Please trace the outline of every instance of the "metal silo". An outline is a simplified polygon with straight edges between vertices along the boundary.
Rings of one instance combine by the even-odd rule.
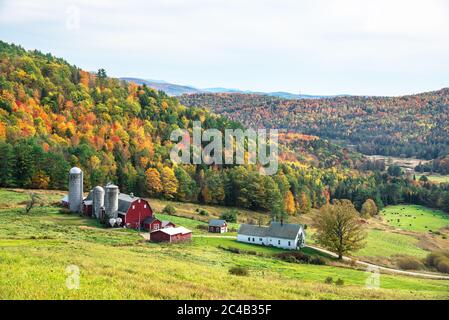
[[[119,188],[115,185],[110,184],[106,186],[105,208],[105,213],[108,219],[109,218],[117,218],[118,204]]]
[[[83,173],[81,169],[74,166],[69,172],[69,208],[71,212],[81,212],[82,203],[83,199]]]
[[[93,191],[93,214],[95,218],[99,219],[100,217],[101,209],[104,205],[105,195],[105,190],[100,186],[96,186]]]

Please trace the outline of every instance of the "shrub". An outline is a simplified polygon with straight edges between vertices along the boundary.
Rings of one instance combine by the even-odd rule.
[[[326,265],[326,261],[323,257],[319,256],[312,256],[310,259],[309,263],[315,265]]]
[[[444,273],[449,273],[449,259],[447,258],[443,259],[441,259],[436,266],[438,271]]]
[[[195,227],[200,230],[208,231],[208,226],[204,224],[200,224]]]
[[[209,213],[206,211],[202,209],[198,212],[200,214],[198,215],[205,216],[209,216]]]
[[[329,277],[326,278],[325,281],[326,284],[333,284],[333,278],[329,276]]]
[[[237,222],[237,218],[238,214],[237,210],[233,209],[234,210],[229,210],[223,213],[222,213],[220,218],[227,221],[228,222]]]
[[[310,259],[311,257],[303,253],[298,251],[299,252],[284,252],[276,254],[275,257],[281,260],[288,262],[308,263],[310,262]]]
[[[429,267],[433,267],[437,269],[437,271],[444,273],[449,273],[449,252],[447,251],[445,252],[434,252],[429,254],[426,258],[426,263]]]
[[[236,266],[229,269],[229,273],[233,275],[242,276],[248,276],[249,272],[247,268],[243,267]]]
[[[163,209],[163,213],[170,215],[172,215],[176,213],[176,208],[174,206],[170,205],[166,205]]]
[[[340,278],[334,283],[338,286],[343,286],[344,284],[344,280]]]
[[[424,264],[418,259],[414,257],[406,256],[405,256],[397,259],[397,264],[400,269],[405,270],[419,270],[424,268]]]

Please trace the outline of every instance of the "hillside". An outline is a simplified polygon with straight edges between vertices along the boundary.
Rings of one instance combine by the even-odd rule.
[[[366,97],[348,96],[322,99],[290,100],[260,95],[248,94],[194,94],[184,95],[179,98],[184,105],[204,107],[233,119],[237,119],[246,126],[287,129],[297,133],[309,134],[338,141],[345,145],[354,145],[357,150],[365,154],[377,154],[407,157],[416,157],[422,159],[434,159],[449,154],[449,88],[438,91],[400,97]]]

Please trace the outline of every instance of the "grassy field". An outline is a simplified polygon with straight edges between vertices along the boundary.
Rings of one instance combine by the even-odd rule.
[[[449,298],[449,281],[415,279],[410,277],[381,275],[381,290],[370,290],[364,287],[367,276],[365,272],[342,267],[305,265],[285,262],[273,258],[273,254],[282,250],[238,243],[232,239],[195,237],[192,242],[183,244],[154,244],[145,242],[138,232],[124,229],[104,229],[94,220],[62,212],[50,203],[54,200],[47,198],[48,202],[37,207],[29,214],[24,213],[22,202],[28,198],[23,193],[0,190],[0,199],[8,199],[8,207],[0,209],[0,218],[3,222],[0,227],[0,298],[6,299],[219,299],[416,299]],[[67,278],[66,267],[76,265],[80,271],[80,286],[78,290],[70,290],[66,285]],[[229,268],[235,266],[248,267],[249,275],[245,277],[234,276],[228,273]],[[343,279],[345,284],[341,287],[323,284],[327,276]],[[258,255],[232,253],[223,249],[230,247],[251,251],[257,251]],[[202,222],[190,220],[190,227]],[[187,220],[176,220],[187,225]]]
[[[428,177],[429,181],[436,183],[449,183],[449,175],[445,175],[434,174],[430,175],[424,175]],[[422,175],[416,175],[416,179],[419,180]]]
[[[353,256],[360,257],[375,257],[390,258],[397,255],[407,255],[422,258],[426,256],[428,252],[422,249],[417,246],[419,240],[413,236],[387,232],[383,230],[373,230],[368,230],[368,235],[366,240],[367,244],[364,248],[356,252]]]
[[[422,232],[437,231],[445,227],[449,227],[449,215],[441,211],[415,205],[401,205],[397,206],[390,206],[381,211],[381,215],[384,221],[385,221],[392,226],[399,229],[411,231]]]

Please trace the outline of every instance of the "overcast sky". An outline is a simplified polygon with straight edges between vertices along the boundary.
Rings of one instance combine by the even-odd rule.
[[[28,0],[0,0],[0,39],[22,45],[27,49],[38,49],[61,57],[86,70],[105,68],[109,76],[124,76],[157,79],[200,87],[223,87],[265,91],[289,91],[295,93],[316,94],[398,95],[434,90],[449,86],[449,0],[380,0],[372,1],[350,0],[166,0],[74,0],[70,1]]]

